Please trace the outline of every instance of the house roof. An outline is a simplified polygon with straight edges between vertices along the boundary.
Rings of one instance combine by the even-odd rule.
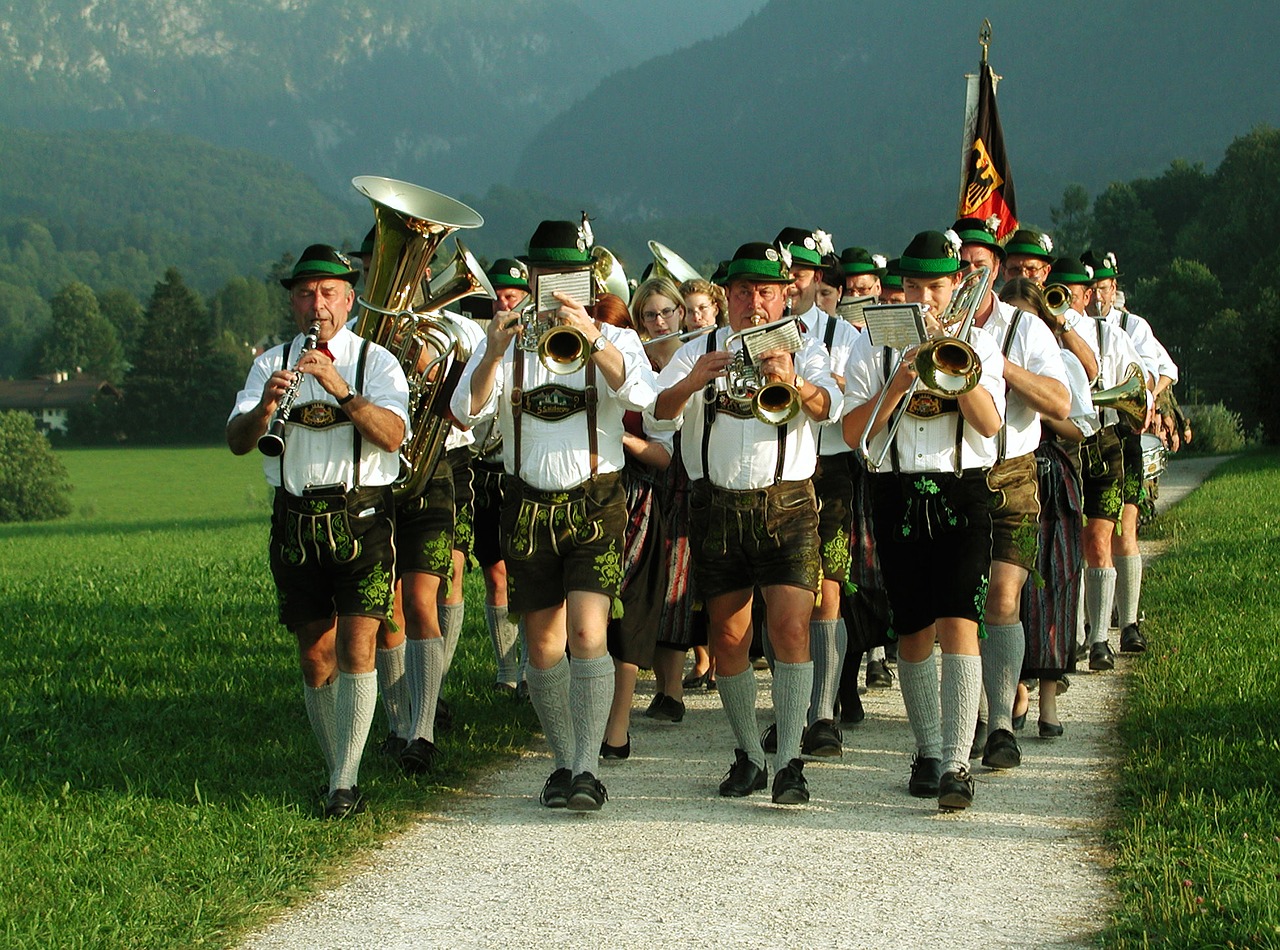
[[[109,382],[98,377],[79,375],[72,377],[64,377],[59,375],[22,380],[0,381],[0,410],[22,410],[61,409],[90,404],[100,395],[119,399],[121,392]]]

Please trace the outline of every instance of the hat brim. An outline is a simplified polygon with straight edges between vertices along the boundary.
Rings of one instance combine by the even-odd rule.
[[[361,270],[352,270],[344,273],[338,273],[315,271],[305,271],[280,280],[281,285],[286,289],[291,289],[294,284],[303,281],[315,279],[334,279],[345,280],[354,286],[360,280]]]

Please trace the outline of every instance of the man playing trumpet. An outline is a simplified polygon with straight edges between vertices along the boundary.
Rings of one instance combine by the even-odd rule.
[[[756,680],[749,661],[753,591],[759,585],[765,598],[768,631],[775,657],[773,692],[778,734],[772,800],[780,804],[803,804],[810,799],[799,750],[814,678],[809,643],[809,620],[822,579],[815,500],[811,481],[817,457],[816,424],[837,420],[843,402],[821,342],[805,338],[795,353],[775,349],[759,354],[758,379],[794,386],[795,417],[777,426],[764,421],[721,387],[736,355],[727,346],[730,335],[781,319],[791,278],[779,250],[765,243],[750,243],[740,247],[726,269],[729,326],[683,346],[659,375],[654,417],[682,423],[681,456],[692,481],[691,530],[695,576],[706,603],[720,696],[736,739],[735,759],[720,787],[721,796],[742,797],[767,787],[767,767],[756,724]]]

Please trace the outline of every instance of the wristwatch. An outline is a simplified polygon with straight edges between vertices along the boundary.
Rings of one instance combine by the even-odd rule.
[[[337,403],[340,407],[345,405],[355,398],[356,394],[349,386],[347,394],[337,400]]]
[[[591,345],[592,351],[597,353],[603,351],[608,344],[607,338],[601,333]]]

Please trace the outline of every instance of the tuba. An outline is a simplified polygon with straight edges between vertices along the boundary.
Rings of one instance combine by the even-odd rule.
[[[474,291],[459,292],[453,276],[437,295],[423,286],[431,260],[442,242],[457,229],[480,227],[484,219],[470,207],[444,195],[406,182],[373,176],[354,177],[351,184],[374,204],[375,234],[364,294],[358,300],[363,310],[355,325],[356,334],[389,350],[400,363],[408,381],[410,430],[400,451],[401,471],[392,489],[398,500],[419,496],[434,473],[452,424],[447,403],[471,351],[465,339],[444,314],[426,312]],[[470,271],[474,259],[461,247],[458,255]]]
[[[648,245],[654,260],[653,266],[650,273],[651,277],[667,277],[678,287],[686,281],[701,278],[701,274],[677,254],[657,241],[649,240]]]
[[[601,245],[595,245],[591,248],[592,266],[592,277],[597,295],[607,293],[617,296],[625,303],[630,303],[631,290],[624,270],[620,262],[608,249]]]
[[[460,239],[455,238],[455,255],[452,261],[445,265],[438,276],[433,276],[420,309],[429,312],[442,310],[450,304],[469,296],[481,296],[489,300],[496,299],[496,294],[490,281],[479,262]]]

